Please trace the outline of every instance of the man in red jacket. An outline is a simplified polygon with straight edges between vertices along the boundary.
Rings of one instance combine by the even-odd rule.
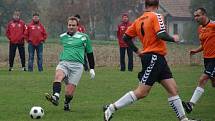
[[[33,16],[31,23],[29,23],[25,32],[26,38],[28,42],[28,50],[29,54],[28,65],[28,71],[32,72],[33,70],[34,55],[35,49],[37,54],[37,59],[38,71],[43,71],[43,65],[42,67],[43,59],[43,44],[45,41],[47,37],[47,35],[46,31],[44,27],[40,22],[39,19],[39,15],[38,13],[34,13]]]
[[[127,29],[131,24],[129,21],[128,15],[129,14],[126,13],[122,14],[122,21],[118,26],[117,36],[120,49],[120,71],[125,71],[126,67],[125,66],[125,52],[127,49],[128,61],[128,71],[132,71],[133,69],[133,52],[131,48],[129,47],[128,46],[123,40],[122,38],[124,34]]]
[[[76,14],[75,16],[78,20],[79,21],[77,29],[77,31],[82,33],[86,33],[86,30],[84,26],[80,23],[80,20],[81,18],[79,14]]]
[[[20,58],[22,66],[22,70],[25,71],[26,71],[25,64],[25,55],[24,38],[24,32],[26,28],[25,25],[24,21],[20,19],[20,11],[16,11],[18,10],[14,11],[13,18],[7,25],[6,31],[6,35],[9,40],[9,71],[12,71],[13,69],[14,60],[16,52],[17,47],[18,47]]]

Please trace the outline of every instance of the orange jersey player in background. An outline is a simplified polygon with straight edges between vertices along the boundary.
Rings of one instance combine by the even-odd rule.
[[[194,106],[200,98],[204,92],[204,89],[209,79],[211,80],[213,88],[214,86],[215,88],[215,48],[214,50],[215,44],[215,22],[211,20],[207,17],[207,13],[205,9],[203,8],[198,8],[194,13],[194,17],[196,21],[199,25],[198,32],[201,45],[197,48],[190,51],[190,55],[192,55],[200,52],[203,51],[204,62],[204,66],[205,68],[204,72],[200,77],[198,81],[198,84],[189,102],[183,102],[183,105],[187,113],[190,113],[193,109]]]

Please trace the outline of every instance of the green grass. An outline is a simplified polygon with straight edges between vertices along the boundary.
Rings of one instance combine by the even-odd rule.
[[[45,111],[45,116],[39,120],[44,121],[103,121],[102,105],[110,103],[119,98],[127,92],[133,89],[137,86],[138,82],[136,77],[140,67],[135,67],[134,72],[119,72],[117,68],[98,67],[96,70],[96,76],[95,80],[90,80],[89,74],[85,72],[77,88],[72,105],[72,112],[64,112],[63,109],[64,86],[62,92],[59,106],[55,107],[45,100],[44,95],[45,92],[51,92],[52,88],[52,81],[54,77],[54,68],[50,68],[41,73],[37,72],[30,73],[28,72],[23,72],[16,70],[12,72],[8,72],[6,68],[0,71],[0,121],[30,121],[32,120],[28,114],[31,107],[37,105],[42,107]],[[149,96],[146,98],[116,112],[112,121],[177,121],[174,114],[167,101],[167,96],[164,89],[159,84],[155,84]],[[173,73],[179,87],[180,95],[183,100],[189,100],[196,86],[196,82],[202,71],[202,66],[177,66],[172,68]],[[215,102],[214,90],[208,82],[204,95],[198,103],[192,113],[187,117],[193,117],[202,119],[204,121],[215,121]]]

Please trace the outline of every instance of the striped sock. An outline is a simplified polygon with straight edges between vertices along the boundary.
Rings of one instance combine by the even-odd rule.
[[[177,95],[178,96],[169,97],[168,100],[169,103],[172,108],[176,114],[177,118],[181,119],[185,117],[185,111],[184,111],[180,97]]]

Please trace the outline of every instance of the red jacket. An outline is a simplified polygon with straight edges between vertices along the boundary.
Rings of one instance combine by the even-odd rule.
[[[43,25],[39,22],[38,24],[34,24],[33,20],[31,23],[29,23],[25,32],[25,34],[27,41],[31,43],[35,46],[36,46],[43,42],[47,39],[47,34],[45,29]]]
[[[24,42],[24,34],[26,27],[24,21],[20,20],[16,21],[12,20],[7,24],[6,33],[6,35],[10,42],[10,43],[17,44],[23,44]]]
[[[87,32],[86,31],[85,27],[83,25],[79,24],[77,28],[77,31],[83,33]]]
[[[117,34],[118,42],[120,47],[128,47],[128,45],[124,42],[123,38],[122,40],[123,35],[127,29],[131,24],[130,22],[123,22],[119,24],[118,27]]]

